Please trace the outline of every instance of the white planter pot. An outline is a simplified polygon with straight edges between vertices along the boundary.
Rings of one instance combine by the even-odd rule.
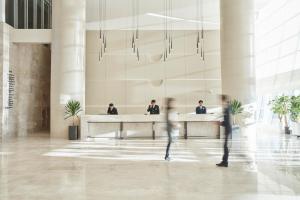
[[[230,139],[240,139],[241,132],[241,128],[237,125],[233,125],[232,128],[232,132],[230,136]],[[220,139],[224,139],[225,137],[225,132],[224,127],[220,126]]]
[[[291,125],[292,135],[299,135],[300,137],[300,123],[294,122],[292,122]]]

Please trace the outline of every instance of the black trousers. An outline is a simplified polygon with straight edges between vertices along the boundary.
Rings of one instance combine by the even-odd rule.
[[[165,158],[168,158],[169,156],[169,152],[172,141],[171,132],[168,131],[168,144],[167,145]]]
[[[228,163],[229,152],[228,143],[228,139],[230,134],[226,133],[224,145],[224,152],[222,160],[223,163]]]

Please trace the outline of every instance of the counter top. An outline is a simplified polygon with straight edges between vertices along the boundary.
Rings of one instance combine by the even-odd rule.
[[[161,122],[165,121],[165,115],[163,114],[157,115],[153,115],[133,114],[128,114],[124,115],[82,115],[81,117],[81,121],[88,122],[88,123],[115,122]],[[198,114],[200,115],[192,114],[178,114],[177,120],[175,120],[180,122],[180,121],[184,122],[187,121],[191,122],[196,121],[194,122],[201,121],[207,122],[212,121],[220,121],[220,115],[214,114]]]
[[[81,139],[85,139],[88,137],[103,137],[109,135],[114,138],[143,137],[151,137],[155,140],[155,137],[165,136],[165,114],[155,115],[133,114],[129,115],[81,115]],[[178,114],[174,120],[181,124],[179,133],[187,139],[188,135],[193,136],[205,137],[212,138],[219,138],[219,124],[214,122],[220,121],[220,115],[216,114]]]

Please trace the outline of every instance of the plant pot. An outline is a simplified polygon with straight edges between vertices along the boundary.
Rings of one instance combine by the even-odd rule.
[[[300,123],[298,122],[292,122],[291,125],[291,130],[293,135],[295,135],[300,136]]]
[[[78,138],[78,126],[69,126],[69,140],[77,140]]]
[[[284,127],[285,134],[290,134],[290,132],[291,132],[289,127]]]
[[[235,140],[240,139],[241,130],[239,125],[233,125],[232,127],[232,131],[231,138]]]

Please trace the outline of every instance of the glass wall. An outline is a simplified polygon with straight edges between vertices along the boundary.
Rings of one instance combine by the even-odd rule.
[[[15,28],[22,29],[51,29],[51,21],[52,15],[51,17],[52,11],[51,13],[52,5],[52,0],[6,0],[6,23],[7,23]]]
[[[264,121],[266,120],[269,122],[278,118],[271,111],[268,102],[275,96],[283,94],[288,95],[298,95],[300,90],[300,8],[300,0],[273,0],[268,2],[265,6],[259,9],[257,13],[256,28],[256,69],[258,100],[258,108],[259,119]]]

